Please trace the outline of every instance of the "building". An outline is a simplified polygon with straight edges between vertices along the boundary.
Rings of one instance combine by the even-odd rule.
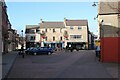
[[[17,33],[15,37],[15,49],[17,50],[21,49],[22,43],[22,41],[21,36]],[[25,42],[24,42],[24,44],[25,46]],[[23,41],[26,41],[24,40],[23,40]]]
[[[7,7],[4,1],[5,0],[1,0],[3,1],[0,1],[0,8],[2,12],[1,11],[2,18],[1,22],[2,20],[2,52],[7,53],[8,51],[8,40],[7,42],[8,34],[8,25],[10,22],[8,18],[7,11]]]
[[[39,25],[26,25],[26,32],[25,30],[26,36],[26,48],[33,47],[39,47],[40,45],[40,29]]]
[[[21,36],[17,36],[20,34],[17,34],[17,30],[13,29],[12,30],[12,26],[8,18],[7,11],[7,7],[4,0],[1,0],[0,3],[0,48],[1,50],[0,51],[2,51],[2,53],[5,53],[18,49],[18,45],[20,45],[20,44],[19,41],[20,43],[19,38]]]
[[[9,24],[8,27],[8,52],[12,51],[14,48],[12,47],[13,45],[13,31],[15,31],[11,28],[11,24]]]
[[[27,45],[31,45],[29,44],[33,45],[28,47],[35,47],[35,44],[37,44],[41,46],[41,47],[46,46],[48,46],[54,48],[58,47],[59,48],[65,48],[67,46],[80,47],[82,49],[88,49],[89,44],[88,33],[89,35],[88,30],[89,32],[88,25],[88,21],[86,20],[69,20],[65,18],[64,19],[63,23],[62,21],[44,21],[41,19],[40,25],[27,25],[26,28],[26,48],[28,48]],[[36,32],[39,31],[40,31],[40,33]]]
[[[68,34],[67,39],[65,42],[66,43],[67,42],[68,47],[70,45],[74,47],[78,47],[82,49],[88,49],[89,44],[87,43],[89,43],[88,34],[89,29],[88,28],[88,21],[86,20],[71,20],[64,18],[64,22],[66,30]]]
[[[40,29],[41,37],[40,38],[41,42],[40,40],[41,44],[41,46],[48,46],[53,48],[60,47],[58,48],[63,48],[64,47],[64,43],[65,39],[63,33],[64,35],[65,27],[65,26],[63,22],[59,22],[53,21],[54,22],[46,21],[42,21],[42,20],[41,18]]]
[[[101,61],[104,62],[120,62],[120,54],[119,56],[120,50],[120,44],[119,46],[120,42],[119,44],[120,40],[120,1],[111,2],[107,1],[107,0],[103,2],[100,0],[98,8],[98,19],[100,32],[100,36],[101,52]]]
[[[87,48],[92,50],[95,49],[96,45],[94,44],[96,44],[95,37],[97,37],[93,34],[94,33],[89,31],[89,48]]]
[[[0,2],[0,53],[2,53],[2,2]]]
[[[22,38],[21,40],[19,33],[18,35],[17,30],[11,28],[11,26],[9,26],[8,29],[8,52],[15,50],[21,49],[22,42]]]

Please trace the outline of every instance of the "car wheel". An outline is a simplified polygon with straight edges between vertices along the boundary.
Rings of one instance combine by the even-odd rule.
[[[52,54],[50,53],[52,52],[48,52],[48,55]]]
[[[34,53],[34,55],[37,55],[37,53]]]

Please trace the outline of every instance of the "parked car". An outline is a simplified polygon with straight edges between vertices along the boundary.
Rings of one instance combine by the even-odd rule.
[[[37,48],[33,47],[29,48],[28,47],[25,51],[26,54],[28,54],[32,53],[33,50],[37,50]]]
[[[53,49],[51,48],[45,47],[41,47],[39,48],[35,48],[28,50],[28,53],[33,55],[42,54],[48,54],[49,55],[53,53]]]
[[[78,51],[82,49],[82,47],[80,46],[69,46],[71,47],[67,46],[66,45],[66,49],[71,51],[72,53],[73,50],[77,50]]]

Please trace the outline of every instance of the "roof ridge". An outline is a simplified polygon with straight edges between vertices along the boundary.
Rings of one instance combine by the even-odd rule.
[[[67,21],[82,21],[84,20],[89,21],[86,19],[67,19]]]
[[[43,21],[44,23],[49,22],[54,22],[58,23],[59,22],[64,22],[62,21]]]

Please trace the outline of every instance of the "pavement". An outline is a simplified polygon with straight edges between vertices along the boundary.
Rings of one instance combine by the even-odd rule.
[[[18,54],[18,52],[16,51],[12,51],[8,53],[2,55],[2,78],[3,78],[7,77],[15,61]]]

